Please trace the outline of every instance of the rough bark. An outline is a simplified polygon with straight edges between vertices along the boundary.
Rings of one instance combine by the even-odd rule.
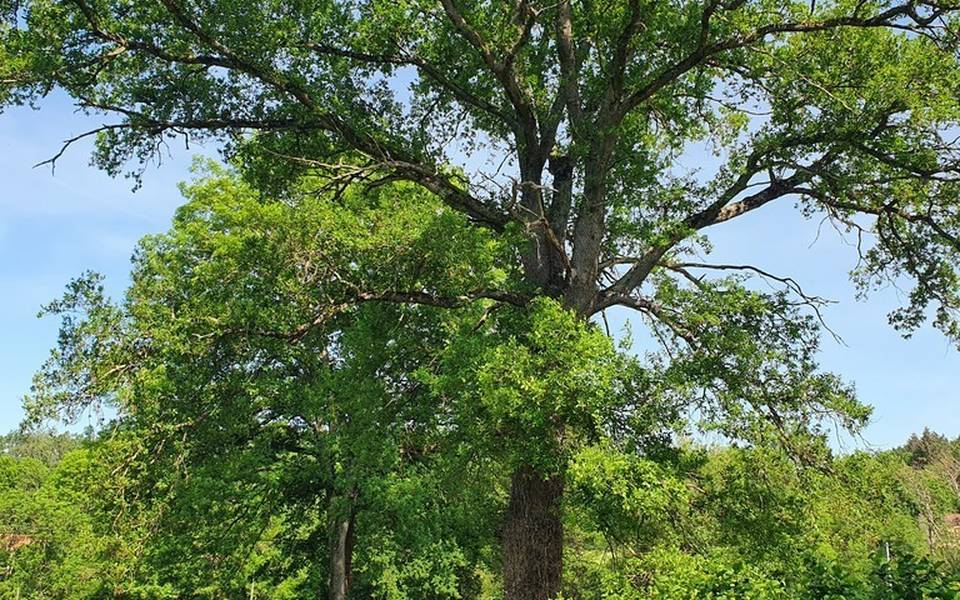
[[[563,549],[562,502],[564,483],[562,474],[545,475],[530,465],[522,465],[512,475],[510,495],[503,527],[503,575],[505,600],[554,600],[561,589]],[[524,265],[527,279],[545,294],[561,301],[585,319],[590,314],[583,308],[592,306],[596,291],[596,285],[584,286],[575,297],[581,303],[571,302],[570,265],[565,252],[567,219],[573,203],[572,175],[573,165],[569,158],[556,156],[551,159],[554,190],[553,201],[548,212],[541,210],[538,234],[534,239],[534,252],[526,255]]]
[[[329,600],[343,600],[347,598],[352,576],[352,557],[354,542],[354,517],[353,502],[351,498],[344,498],[344,511],[334,510],[329,524],[330,532],[328,590],[327,596]]]
[[[563,490],[563,478],[559,475],[545,477],[528,465],[517,469],[512,478],[510,497],[503,531],[504,587],[506,600],[550,600],[556,598],[560,590],[562,569],[563,535],[560,506]]]

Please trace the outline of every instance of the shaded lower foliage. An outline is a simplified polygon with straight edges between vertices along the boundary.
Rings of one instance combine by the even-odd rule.
[[[932,465],[910,466],[902,449],[873,454],[859,452],[833,460],[831,474],[799,469],[782,454],[752,449],[703,449],[693,446],[674,449],[671,461],[630,460],[595,447],[578,452],[571,465],[564,519],[567,548],[563,597],[573,600],[693,599],[814,600],[955,600],[960,592],[960,567],[951,551],[960,538],[931,538],[915,480],[940,481],[949,474]],[[117,496],[121,478],[136,476],[127,462],[131,441],[117,432],[81,442],[50,466],[28,456],[0,456],[0,558],[0,594],[4,597],[82,599],[250,598],[295,599],[326,588],[327,519],[323,503],[280,509],[253,490],[227,487],[221,478],[192,477],[175,498],[154,502]],[[440,462],[427,462],[366,483],[364,507],[358,514],[351,597],[388,599],[453,598],[493,599],[501,596],[496,541],[485,533],[503,502],[494,464],[461,472]],[[960,498],[946,509],[955,511]]]
[[[38,374],[26,405],[33,424],[106,406],[113,419],[81,443],[42,433],[4,439],[2,531],[11,536],[0,591],[35,598],[381,598],[385,599],[530,598],[878,598],[887,593],[947,594],[954,584],[957,539],[945,518],[958,510],[957,444],[928,434],[898,451],[835,456],[825,439],[835,423],[855,433],[870,415],[849,385],[817,364],[821,325],[790,292],[759,292],[738,277],[678,281],[661,271],[652,274],[649,310],[663,313],[650,325],[660,350],[638,357],[587,318],[526,284],[510,261],[524,244],[523,234],[496,236],[407,182],[345,187],[332,194],[309,177],[274,202],[230,170],[210,164],[204,176],[183,188],[187,199],[169,232],[144,238],[135,256],[131,287],[120,301],[109,299],[98,276],[86,273],[45,309],[63,319],[57,346]],[[709,448],[682,440],[718,435],[726,445]]]

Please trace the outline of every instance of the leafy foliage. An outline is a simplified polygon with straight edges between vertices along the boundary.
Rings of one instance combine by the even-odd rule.
[[[183,187],[187,200],[169,233],[144,239],[135,259],[132,287],[121,303],[107,298],[96,274],[81,276],[47,310],[64,318],[59,344],[38,375],[27,407],[36,422],[108,404],[118,417],[101,435],[120,442],[117,486],[109,505],[145,532],[143,563],[180,595],[237,597],[259,581],[283,598],[327,586],[329,595],[440,598],[502,592],[511,600],[551,600],[562,593],[712,597],[845,596],[847,589],[940,595],[953,584],[925,555],[942,551],[940,516],[957,488],[954,461],[913,455],[922,475],[898,476],[888,459],[853,457],[837,466],[824,439],[833,422],[855,433],[870,416],[848,383],[817,365],[823,299],[758,266],[705,263],[711,229],[791,197],[804,217],[820,216],[859,240],[853,282],[864,295],[886,283],[910,284],[905,304],[889,317],[907,335],[929,319],[955,342],[960,336],[958,164],[960,8],[951,2],[878,0],[540,1],[411,0],[221,1],[29,0],[4,6],[0,37],[0,103],[32,104],[57,88],[83,109],[117,119],[67,142],[96,135],[94,163],[112,173],[142,169],[170,139],[214,140],[232,162]],[[636,310],[658,345],[648,356],[629,356],[594,322],[615,306]],[[716,172],[686,172],[677,159],[697,145],[716,152]],[[703,456],[677,441],[703,432],[721,437],[732,449]],[[564,551],[583,555],[566,565],[595,583],[583,591],[563,580]],[[860,492],[848,495],[815,471],[833,466]],[[897,560],[875,560],[879,542],[897,544]],[[930,548],[902,517],[922,515]],[[501,565],[504,581],[483,576]],[[778,288],[761,292],[752,277]]]

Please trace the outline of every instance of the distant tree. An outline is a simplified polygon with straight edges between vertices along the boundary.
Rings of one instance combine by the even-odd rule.
[[[925,428],[921,435],[913,434],[900,450],[910,468],[904,475],[904,479],[916,500],[920,520],[925,530],[929,545],[936,555],[954,564],[960,564],[960,534],[953,524],[954,515],[960,512],[960,445],[955,441],[951,442],[947,437]]]
[[[0,453],[19,459],[29,458],[37,460],[49,466],[55,466],[69,452],[78,448],[85,439],[89,439],[89,435],[80,436],[66,432],[60,432],[50,429],[32,429],[16,431],[0,436]]]
[[[8,6],[0,53],[0,99],[9,104],[30,103],[61,88],[84,110],[111,115],[117,120],[73,139],[97,134],[96,164],[115,174],[131,159],[138,169],[173,140],[216,139],[243,164],[245,176],[276,199],[298,186],[302,175],[322,173],[328,192],[351,182],[407,181],[425,190],[511,251],[500,258],[505,277],[452,290],[426,282],[401,280],[353,290],[347,304],[383,302],[440,307],[501,303],[519,332],[504,343],[482,334],[447,359],[447,374],[434,382],[438,401],[466,392],[493,414],[477,413],[509,456],[513,473],[501,529],[505,595],[510,600],[555,598],[560,593],[564,536],[562,510],[569,460],[585,441],[622,432],[631,412],[653,405],[652,431],[668,427],[675,411],[690,410],[704,419],[701,425],[732,439],[784,444],[805,461],[815,459],[809,443],[833,417],[853,428],[867,417],[840,380],[816,369],[819,299],[803,292],[793,279],[747,264],[716,264],[701,259],[709,229],[759,213],[767,204],[793,201],[802,215],[820,217],[856,236],[860,262],[853,279],[865,293],[878,284],[913,282],[905,306],[891,313],[893,325],[909,333],[928,316],[953,339],[960,337],[958,147],[953,133],[960,121],[957,7],[952,1],[794,1],[714,0],[679,2],[548,0],[493,2],[458,0],[217,1],[27,0]],[[618,371],[589,331],[590,319],[617,305],[637,310],[664,348],[646,378],[645,399],[607,412],[596,393]],[[685,174],[676,159],[694,144],[716,150],[721,165],[716,173]],[[735,275],[758,276],[784,288],[780,293],[756,292]],[[599,363],[583,370],[561,342],[572,352],[590,348]],[[549,302],[574,316],[561,318]]]
[[[9,598],[67,600],[89,600],[111,596],[121,590],[132,598],[167,598],[163,588],[136,571],[137,557],[142,539],[141,521],[130,514],[130,507],[117,491],[123,489],[125,478],[119,467],[129,456],[127,449],[114,442],[79,445],[58,457],[55,464],[47,465],[37,458],[26,456],[0,455],[0,597]],[[37,438],[62,440],[73,437],[43,431]],[[31,434],[20,434],[18,438],[29,438]],[[143,515],[145,507],[139,507],[137,513]]]
[[[953,454],[955,450],[949,439],[943,435],[925,428],[921,435],[912,434],[902,449],[907,455],[907,462],[912,466],[920,468],[928,466],[937,461]]]

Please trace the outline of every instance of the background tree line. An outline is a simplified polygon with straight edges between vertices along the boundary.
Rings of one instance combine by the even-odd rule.
[[[622,464],[598,469],[599,456],[583,456],[577,464],[571,494],[606,497],[600,505],[566,514],[570,536],[566,598],[656,598],[953,599],[960,591],[960,498],[957,493],[960,443],[926,431],[895,450],[871,453],[860,451],[836,459],[830,474],[799,471],[783,454],[754,449],[685,447],[677,450],[669,468]],[[197,482],[175,498],[136,511],[120,512],[114,472],[127,456],[116,434],[76,436],[42,431],[4,435],[0,460],[0,498],[3,538],[0,550],[0,594],[13,598],[301,598],[316,595],[314,586],[328,574],[314,567],[315,557],[326,552],[325,511],[322,507],[309,520],[274,514],[260,522],[238,517],[247,505],[216,482]],[[380,598],[499,598],[494,540],[469,541],[489,499],[476,498],[455,518],[440,507],[425,508],[423,482],[431,477],[423,472],[394,480],[378,503],[401,526],[393,530],[378,529],[388,514],[360,511],[358,553],[353,566],[355,594]],[[180,519],[190,520],[190,528],[168,527]]]

